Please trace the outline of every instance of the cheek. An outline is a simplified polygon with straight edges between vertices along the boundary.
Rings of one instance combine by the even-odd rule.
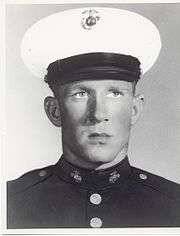
[[[67,123],[68,127],[71,124],[79,124],[86,114],[87,110],[87,106],[85,100],[84,102],[80,102],[74,103],[68,101],[64,103],[62,107],[62,113],[61,111],[62,117],[62,122],[66,124]]]
[[[76,147],[77,149],[77,145],[82,142],[83,136],[83,131],[81,126],[81,122],[84,117],[86,113],[86,104],[84,103],[75,103],[65,102],[61,108],[61,114],[62,114],[61,118],[62,126],[62,130],[63,142],[71,146],[72,146],[72,148]]]
[[[109,105],[109,109],[108,109],[110,114],[114,117],[112,118],[117,117],[118,119],[119,120],[123,120],[127,119],[131,117],[132,103],[132,101],[127,99],[128,100],[122,101],[111,103]]]
[[[120,129],[122,132],[123,128],[125,130],[129,130],[131,125],[132,103],[131,101],[126,101],[126,102],[111,104],[111,106],[109,108],[111,123],[113,126],[117,131],[117,133]]]

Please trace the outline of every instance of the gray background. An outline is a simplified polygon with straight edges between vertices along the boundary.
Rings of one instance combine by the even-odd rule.
[[[20,44],[24,33],[35,22],[44,17],[62,10],[80,7],[97,6],[115,7],[130,10],[139,13],[154,22],[159,29],[162,41],[162,49],[159,57],[156,63],[151,70],[146,73],[144,77],[139,83],[137,92],[144,93],[145,97],[145,107],[139,121],[133,128],[130,143],[129,152],[129,156],[131,164],[162,176],[176,182],[180,182],[180,149],[179,145],[180,135],[180,97],[179,93],[180,89],[180,68],[179,64],[180,60],[180,4],[175,3],[171,4],[71,4],[61,5],[54,4],[16,5],[7,5],[6,12],[6,78],[5,85],[6,125],[5,148],[3,162],[5,179],[13,179],[32,169],[39,168],[55,163],[61,155],[62,151],[61,146],[61,133],[60,129],[53,127],[46,117],[43,108],[43,100],[46,95],[51,95],[50,91],[45,83],[31,74],[25,66],[20,56]]]

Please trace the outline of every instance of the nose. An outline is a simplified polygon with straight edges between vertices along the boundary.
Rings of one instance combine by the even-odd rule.
[[[106,101],[104,97],[100,95],[97,95],[93,97],[89,102],[89,117],[88,117],[90,122],[95,123],[99,123],[104,121],[107,122],[109,120],[108,117],[106,106]]]

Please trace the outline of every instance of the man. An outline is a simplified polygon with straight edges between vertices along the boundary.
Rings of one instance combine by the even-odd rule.
[[[160,51],[161,43],[158,30],[149,20],[137,14],[123,10],[108,8],[81,8],[58,13],[43,19],[38,22],[27,31],[22,42],[22,57],[25,63],[32,73],[41,78],[45,78],[54,95],[45,98],[44,105],[47,116],[54,125],[62,128],[62,137],[63,155],[57,164],[27,173],[18,179],[8,183],[8,228],[44,228],[67,227],[90,227],[94,228],[107,227],[145,227],[180,226],[180,188],[177,184],[134,167],[130,166],[127,155],[131,127],[135,124],[138,119],[143,107],[144,95],[136,95],[135,87],[142,74],[149,70],[156,60]]]

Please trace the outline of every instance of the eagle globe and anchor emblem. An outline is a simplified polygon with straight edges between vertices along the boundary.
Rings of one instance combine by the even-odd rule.
[[[93,26],[95,26],[97,24],[97,20],[98,22],[100,18],[98,14],[98,11],[97,11],[93,9],[89,9],[91,10],[87,10],[81,13],[85,16],[82,19],[81,24],[84,29],[91,30]]]

